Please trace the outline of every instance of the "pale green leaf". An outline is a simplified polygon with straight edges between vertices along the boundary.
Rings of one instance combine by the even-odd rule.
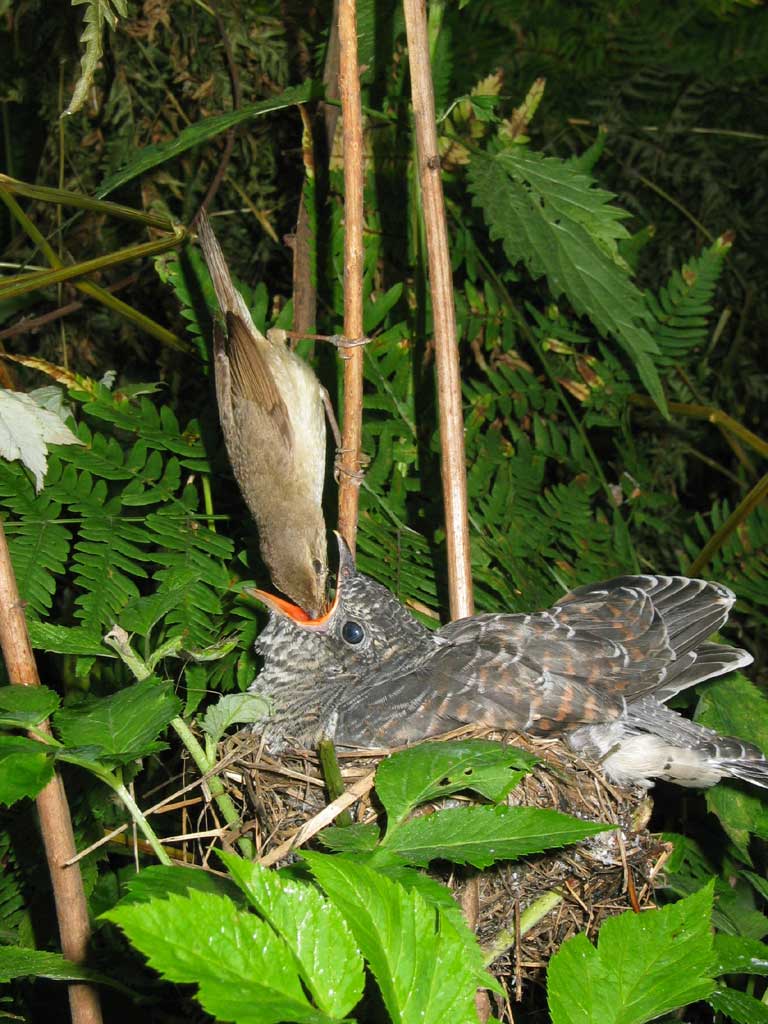
[[[768,974],[768,944],[749,938],[718,933],[714,938],[714,948],[716,961],[714,971],[715,975],[730,974]]]
[[[120,905],[146,902],[152,899],[165,899],[171,893],[184,896],[192,889],[235,898],[237,902],[244,902],[240,891],[230,880],[197,868],[160,865],[152,865],[125,879],[127,894],[121,898]]]
[[[647,910],[638,914],[630,911],[605,921],[600,930],[597,948],[581,933],[566,941],[550,962],[548,973],[548,1000],[553,1024],[642,1024],[688,1003],[708,997],[714,989],[712,978],[714,962],[710,921],[713,895],[712,883],[686,899],[658,910]]]
[[[88,626],[68,627],[30,619],[28,625],[30,640],[33,648],[53,653],[62,654],[101,656],[107,658],[115,658],[114,652],[103,643],[103,633]]]
[[[724,1015],[737,1024],[768,1024],[768,1006],[749,994],[723,985],[709,997],[708,1001],[714,1010]]]
[[[86,45],[81,61],[81,73],[74,90],[73,96],[64,114],[74,114],[82,107],[92,84],[95,72],[103,52],[103,34],[105,23],[114,30],[117,22],[117,16],[127,17],[127,0],[72,0],[73,6],[85,3],[87,7],[84,18],[85,28],[81,36],[81,42]]]
[[[147,957],[149,964],[165,978],[173,982],[198,985],[197,997],[204,1009],[214,1017],[237,1024],[274,1024],[291,1021],[301,1024],[326,1024],[332,1019],[313,1008],[306,998],[290,950],[266,923],[253,914],[242,911],[230,900],[219,895],[191,890],[185,897],[173,893],[167,898],[113,908],[102,916],[121,927],[133,944]]]
[[[246,692],[222,696],[216,703],[208,708],[200,724],[214,742],[218,742],[228,729],[237,724],[249,724],[263,721],[268,714],[270,707],[268,702],[254,694]]]
[[[56,413],[37,404],[31,395],[0,389],[0,457],[13,461],[19,460],[33,475],[37,493],[41,490],[47,470],[47,444],[82,444]]]
[[[466,740],[441,743],[423,743],[394,754],[381,762],[376,774],[375,789],[388,814],[389,825],[402,821],[413,808],[423,802],[443,797],[461,790],[472,790],[495,802],[501,801],[519,780],[536,762],[537,758],[516,748],[484,740]]]
[[[16,978],[34,976],[57,980],[89,980],[95,978],[102,980],[98,975],[56,953],[22,947],[2,945],[0,949],[0,982],[7,982]]]
[[[322,895],[316,887],[287,877],[231,854],[219,853],[230,874],[260,913],[272,926],[293,954],[298,971],[317,1006],[331,1017],[344,1017],[362,998],[364,982],[363,961],[350,931],[340,911]]]
[[[27,729],[43,721],[59,707],[60,699],[54,691],[42,686],[30,686],[13,685],[0,687],[0,726],[22,728]]]
[[[145,147],[130,161],[105,180],[96,192],[96,198],[103,198],[116,189],[141,174],[185,152],[191,148],[212,139],[245,121],[287,107],[321,98],[322,89],[310,80],[299,86],[290,87],[278,96],[226,113],[205,118],[183,129],[167,142]]]
[[[407,891],[402,885],[347,857],[307,853],[305,857],[314,875],[345,917],[380,988],[385,1005],[394,1024],[477,1024],[474,996],[477,980],[476,966],[467,958],[465,944],[449,920],[414,891]]]
[[[42,743],[19,736],[0,735],[0,804],[10,805],[25,797],[35,797],[53,776],[53,760],[50,752]]]
[[[87,699],[80,704],[61,709],[54,717],[54,725],[64,743],[70,747],[92,747],[100,749],[105,756],[122,759],[139,757],[146,750],[154,748],[154,742],[179,712],[181,705],[168,686],[156,680],[149,679],[137,683],[108,697]]]
[[[431,815],[411,819],[403,824],[385,840],[388,848],[413,864],[424,865],[437,858],[484,869],[497,861],[516,858],[578,841],[614,826],[573,818],[554,810],[524,807],[493,806],[469,806],[446,809]]]

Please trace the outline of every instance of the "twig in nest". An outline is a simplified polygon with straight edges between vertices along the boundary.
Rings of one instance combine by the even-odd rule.
[[[368,792],[373,787],[375,772],[371,772],[361,780],[355,783],[341,796],[329,804],[305,823],[291,837],[260,859],[259,863],[263,866],[270,866],[290,853],[305,843],[340,814]]]

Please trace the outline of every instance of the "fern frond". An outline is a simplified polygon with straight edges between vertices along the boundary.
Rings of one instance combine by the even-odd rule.
[[[712,299],[727,255],[732,245],[731,233],[724,233],[698,257],[685,264],[680,271],[674,271],[668,283],[656,294],[646,292],[647,305],[657,324],[651,331],[659,349],[658,363],[663,366],[675,365],[686,360],[697,348],[701,348],[707,340],[708,318],[712,310]]]
[[[42,617],[50,612],[57,584],[57,577],[63,575],[67,565],[72,537],[70,529],[59,523],[62,507],[45,489],[38,494],[21,466],[0,460],[0,506],[7,508],[13,517],[4,524],[20,595],[27,607],[28,612]]]

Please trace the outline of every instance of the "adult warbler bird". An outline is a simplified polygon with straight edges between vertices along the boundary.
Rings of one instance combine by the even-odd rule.
[[[219,416],[233,472],[259,530],[261,554],[275,585],[313,617],[324,608],[327,570],[327,543],[321,503],[325,469],[325,417],[322,388],[312,369],[287,346],[285,332],[272,329],[265,336],[257,329],[241,294],[234,286],[221,249],[205,214],[199,220],[199,239],[221,311],[221,322],[214,327],[214,367]]]

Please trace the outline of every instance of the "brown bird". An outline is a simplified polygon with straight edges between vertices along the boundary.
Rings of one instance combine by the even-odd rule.
[[[335,600],[327,614],[312,620],[293,605],[258,591],[270,610],[270,620],[256,642],[265,664],[250,689],[270,701],[271,713],[262,724],[272,750],[290,743],[311,746],[327,735],[339,745],[375,747],[409,744],[466,723],[539,735],[564,735],[575,749],[603,760],[604,771],[618,783],[650,786],[656,776],[687,786],[709,786],[729,775],[768,788],[768,762],[756,747],[693,723],[664,704],[684,688],[751,663],[748,652],[705,640],[725,623],[735,595],[723,585],[676,576],[627,576],[575,589],[547,611],[530,614],[486,614],[455,621],[432,633],[420,624],[387,589],[358,572],[341,538],[340,572]]]
[[[205,214],[199,220],[199,238],[223,318],[225,331],[217,324],[214,330],[214,366],[219,415],[233,472],[259,530],[261,554],[275,585],[314,617],[324,608],[327,570],[327,543],[321,503],[325,469],[325,427],[323,390],[312,369],[287,347],[285,331],[269,330],[266,338],[258,331],[242,296],[234,286],[221,249]]]

